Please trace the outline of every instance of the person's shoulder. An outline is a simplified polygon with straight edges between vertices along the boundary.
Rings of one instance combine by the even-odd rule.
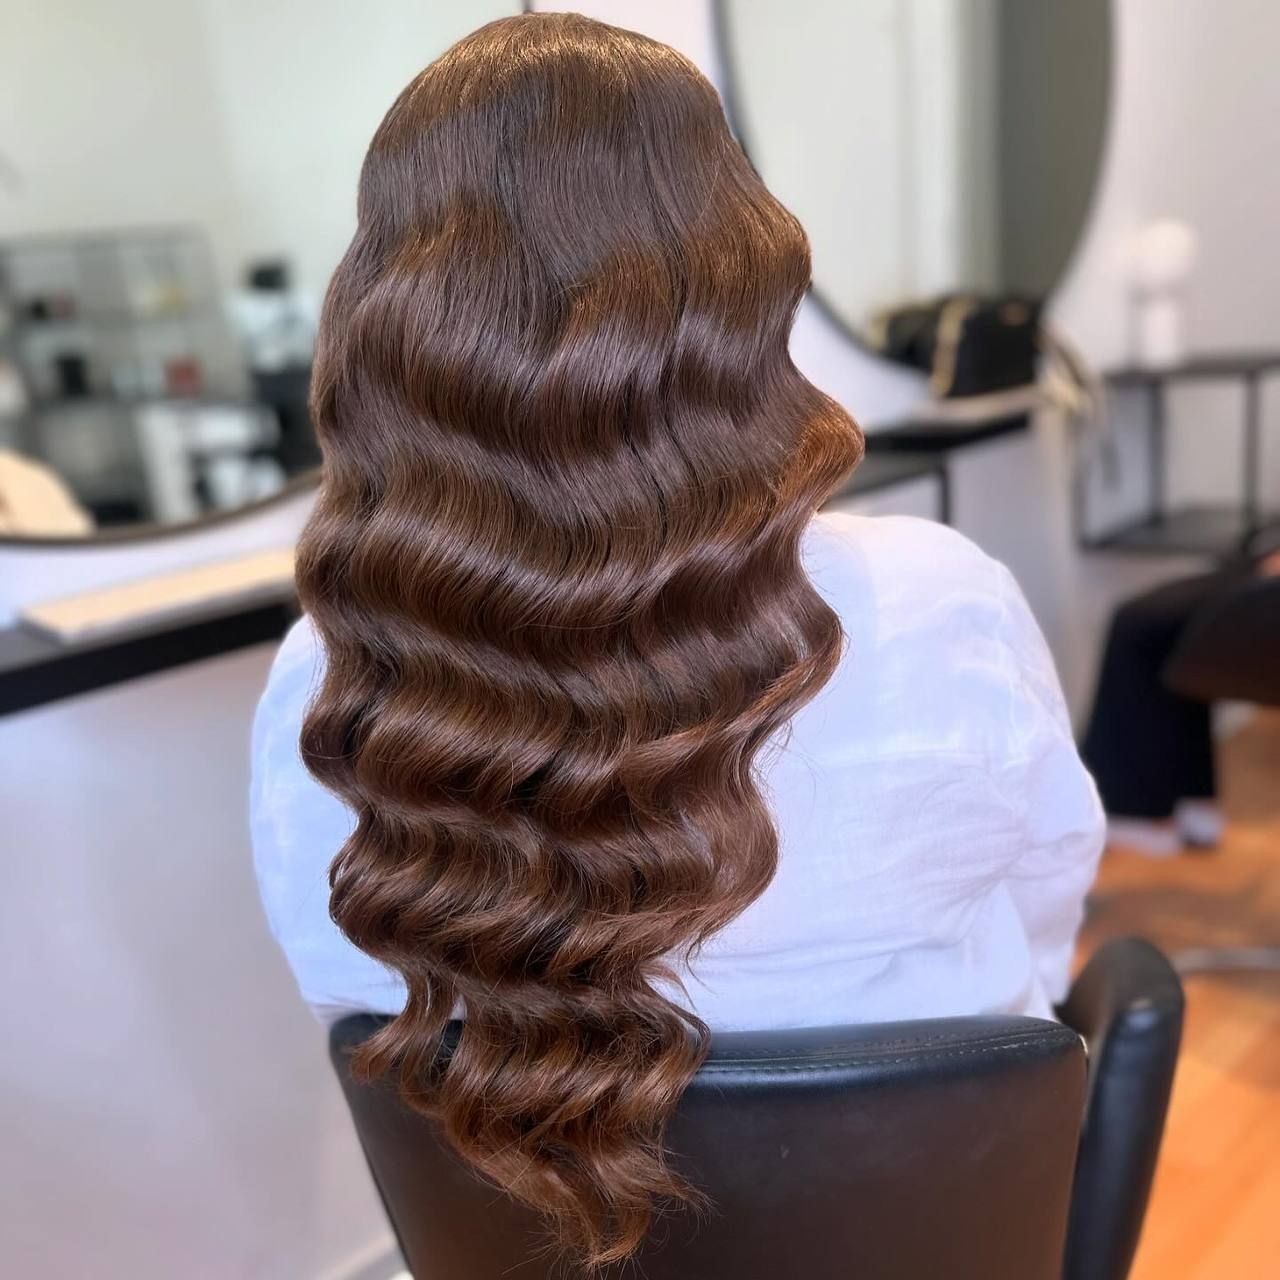
[[[867,517],[842,513],[820,515],[813,523],[806,542],[806,562],[812,582],[838,615],[849,642],[841,674],[859,680],[859,672],[872,673],[880,688],[963,709],[965,738],[985,737],[993,755],[1021,749],[1018,745],[1048,723],[1069,736],[1069,726],[1053,658],[1022,591],[1008,569],[954,529],[938,523],[909,517]]]
[[[1007,589],[1007,571],[969,539],[946,524],[911,516],[864,516],[841,512],[823,512],[812,521],[805,542],[805,565],[820,592],[838,597],[831,602],[839,609],[847,596],[855,597],[850,603],[856,606],[869,593],[881,607],[891,604],[937,607],[941,599],[1000,605]]]
[[[304,707],[314,690],[322,673],[322,651],[318,636],[309,617],[304,615],[290,627],[275,655],[258,706],[254,729],[261,734],[264,728],[300,721]]]
[[[310,617],[304,614],[293,623],[287,631],[273,660],[268,687],[280,681],[301,677],[309,680],[316,674],[322,655],[319,639]]]
[[[288,663],[305,662],[314,662],[320,650],[319,638],[310,615],[302,614],[287,630],[277,655],[277,661]]]

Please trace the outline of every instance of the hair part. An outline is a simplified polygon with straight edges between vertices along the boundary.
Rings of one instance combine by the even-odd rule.
[[[797,221],[767,192],[729,132],[714,90],[685,58],[657,42],[574,15],[528,15],[488,24],[450,49],[402,92],[375,134],[360,178],[358,230],[327,291],[313,381],[313,412],[325,456],[323,490],[299,550],[299,589],[326,651],[325,676],[305,719],[301,750],[312,773],[351,807],[358,822],[331,867],[332,917],[354,944],[404,977],[406,1008],[358,1053],[364,1075],[392,1074],[410,1105],[436,1116],[459,1155],[503,1189],[544,1214],[570,1251],[594,1267],[628,1256],[642,1243],[656,1208],[698,1198],[667,1160],[663,1130],[707,1049],[708,1030],[679,1000],[679,975],[699,947],[761,894],[775,872],[778,838],[754,771],[758,752],[831,675],[843,642],[837,619],[804,576],[799,545],[807,521],[861,454],[861,436],[847,415],[800,376],[787,355],[791,322],[809,278],[809,249]],[[445,1025],[464,1016],[456,1048],[442,1069],[432,1069]]]

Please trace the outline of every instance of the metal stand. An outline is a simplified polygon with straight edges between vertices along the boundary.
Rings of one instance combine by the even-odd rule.
[[[1255,947],[1214,947],[1188,948],[1174,953],[1171,960],[1175,969],[1181,976],[1236,972],[1280,972],[1280,946],[1259,946]]]
[[[1227,558],[1238,554],[1261,528],[1275,517],[1262,509],[1260,468],[1261,456],[1261,386],[1264,376],[1280,371],[1280,352],[1253,351],[1193,357],[1166,370],[1127,366],[1104,375],[1109,387],[1141,391],[1146,401],[1147,455],[1149,475],[1147,512],[1134,522],[1100,535],[1087,534],[1082,500],[1077,505],[1078,536],[1084,549],[1109,549],[1160,554],[1183,553],[1206,554]],[[1241,501],[1238,506],[1191,505],[1170,511],[1166,491],[1166,401],[1168,386],[1174,382],[1239,380],[1244,394]]]

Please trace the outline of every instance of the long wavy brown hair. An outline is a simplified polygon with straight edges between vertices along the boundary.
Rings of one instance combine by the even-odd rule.
[[[359,1052],[363,1073],[392,1073],[410,1104],[439,1117],[454,1148],[495,1184],[547,1215],[570,1250],[594,1266],[630,1255],[661,1204],[697,1198],[664,1158],[663,1129],[707,1048],[708,1029],[683,1003],[678,979],[696,949],[762,893],[775,871],[778,838],[753,768],[759,750],[831,674],[843,641],[837,619],[805,578],[798,551],[806,522],[860,455],[861,437],[848,416],[801,377],[788,357],[789,328],[810,274],[803,230],[765,188],[728,131],[715,91],[684,56],[652,40],[573,15],[530,15],[492,23],[458,43],[408,85],[375,133],[359,183],[358,230],[327,291],[311,397],[325,456],[323,492],[300,547],[299,584],[328,661],[301,736],[307,765],[359,818],[331,868],[332,916],[352,943],[404,976],[406,1008]],[[450,1017],[466,1019],[446,1067],[435,1060]]]

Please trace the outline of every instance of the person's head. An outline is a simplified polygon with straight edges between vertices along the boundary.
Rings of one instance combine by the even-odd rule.
[[[438,1115],[458,1152],[502,1187],[546,1214],[573,1250],[596,1264],[631,1253],[661,1202],[693,1197],[663,1158],[663,1128],[706,1049],[706,1028],[682,1010],[668,974],[763,891],[776,868],[777,835],[754,773],[758,752],[832,673],[842,640],[837,620],[805,578],[799,559],[803,527],[860,454],[860,436],[848,416],[798,375],[788,356],[789,327],[810,275],[807,242],[796,220],[768,193],[728,131],[715,91],[685,58],[659,43],[576,16],[547,14],[493,22],[454,46],[402,92],[375,135],[360,180],[357,232],[327,294],[313,383],[313,411],[325,455],[324,488],[300,550],[299,585],[327,652],[326,671],[302,732],[305,761],[359,818],[332,869],[332,915],[353,943],[404,975],[408,1006],[362,1053],[368,1072],[393,1071],[411,1102]],[[444,1024],[463,1012],[462,1035],[442,1075],[428,1071]]]

